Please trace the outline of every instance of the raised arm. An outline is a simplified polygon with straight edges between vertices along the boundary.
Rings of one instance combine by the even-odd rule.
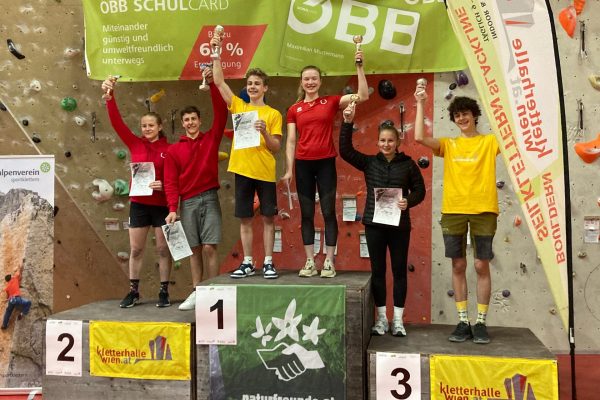
[[[104,93],[102,97],[106,100],[106,106],[110,121],[113,128],[125,145],[129,147],[130,149],[138,143],[139,139],[128,127],[123,120],[115,100],[114,93],[116,82],[115,78],[107,78],[102,84],[102,89]]]
[[[417,85],[414,96],[415,96],[416,104],[415,128],[414,135],[415,141],[432,149],[435,153],[439,152],[440,146],[439,140],[432,137],[425,136],[424,115],[424,108],[427,98],[427,94],[423,85]]]
[[[222,68],[220,56],[213,60],[213,68],[212,70],[214,83],[217,87],[220,92],[223,99],[226,103],[227,107],[231,107],[232,99],[234,95],[230,88],[225,81]],[[217,36],[213,36],[210,43],[211,47],[221,47],[221,39]]]
[[[343,110],[343,121],[340,132],[339,145],[340,156],[347,162],[359,170],[364,170],[367,165],[367,156],[354,148],[352,134],[353,136],[353,121],[355,113],[355,105],[350,104]]]
[[[295,123],[287,123],[287,127],[286,152],[286,171],[284,175],[281,180],[290,184],[293,174],[293,170],[295,158],[295,152],[297,140],[297,129]]]
[[[361,103],[367,101],[369,97],[368,85],[366,77],[364,71],[364,57],[362,51],[358,50],[355,55],[355,59],[359,58],[363,60],[363,64],[357,64],[358,91],[357,93],[360,97],[357,103]],[[347,105],[351,102],[351,94],[342,96],[340,103],[340,109],[345,109]]]

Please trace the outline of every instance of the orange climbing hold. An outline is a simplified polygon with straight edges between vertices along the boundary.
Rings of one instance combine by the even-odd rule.
[[[577,15],[580,15],[585,5],[586,1],[587,0],[574,0],[574,6]]]
[[[574,6],[570,5],[562,10],[559,15],[559,20],[561,25],[567,34],[572,38],[575,30],[577,21],[576,18],[577,14]]]
[[[598,134],[598,137],[594,140],[587,142],[576,143],[574,146],[575,151],[580,158],[586,163],[591,163],[595,161],[600,155],[600,134]]]

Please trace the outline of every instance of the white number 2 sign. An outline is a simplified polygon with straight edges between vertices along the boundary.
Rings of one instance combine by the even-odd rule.
[[[82,376],[82,333],[83,325],[82,321],[68,320],[47,320],[46,325],[46,375],[78,376]]]

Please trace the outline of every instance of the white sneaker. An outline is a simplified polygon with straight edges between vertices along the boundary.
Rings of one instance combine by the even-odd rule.
[[[195,309],[196,297],[196,291],[193,291],[186,299],[186,300],[181,303],[178,308],[180,310],[185,311],[189,310],[193,310]]]
[[[371,330],[372,334],[378,336],[383,336],[389,329],[389,325],[387,319],[377,319]]]
[[[395,336],[402,337],[406,336],[406,331],[401,320],[393,320],[392,325],[392,335]]]
[[[310,277],[314,276],[318,274],[317,269],[316,271],[314,260],[308,259],[307,258],[305,265],[299,272],[299,276],[302,277]]]
[[[323,269],[321,271],[320,277],[323,278],[332,278],[336,276],[336,272],[333,264],[331,260],[326,258],[323,265]]]

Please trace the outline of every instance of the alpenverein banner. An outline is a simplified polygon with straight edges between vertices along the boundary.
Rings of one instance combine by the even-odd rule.
[[[309,64],[317,65],[328,75],[355,75],[354,56],[356,46],[353,40],[354,35],[363,35],[362,48],[365,53],[365,65],[369,73],[435,72],[461,70],[466,65],[447,18],[443,0],[397,2],[393,0],[364,1],[346,0],[84,0],[87,74],[93,79],[104,79],[109,75],[120,75],[127,81],[194,80],[201,79],[200,65],[211,61],[209,41],[216,25],[223,25],[225,33],[221,58],[227,78],[242,78],[249,67],[260,67],[271,75],[298,76],[300,69]]]
[[[461,45],[491,125],[498,139],[506,166],[542,263],[561,318],[566,330],[568,327],[568,289],[565,218],[565,192],[560,103],[552,33],[547,6],[545,0],[495,1],[448,0],[448,13],[456,35]]]
[[[210,357],[211,394],[217,398],[247,400],[271,398],[286,399],[346,399],[345,287],[339,285],[301,286],[289,285],[278,286],[268,285],[238,285],[237,290],[237,345],[211,346]]]
[[[190,355],[191,341],[191,325],[187,323],[161,322],[132,322],[90,321],[89,327],[90,375],[99,376],[142,379],[187,380],[191,379]]]
[[[38,387],[42,385],[42,371],[38,366],[43,364],[42,347],[38,327],[41,320],[52,313],[53,301],[54,206],[55,159],[53,155],[16,155],[0,157],[0,276],[11,275],[10,282],[3,281],[0,306],[3,328],[0,346],[0,387]],[[11,293],[11,298],[7,299],[7,287]],[[15,289],[20,290],[20,295],[16,295]],[[19,362],[25,358],[29,362]]]
[[[545,400],[558,400],[558,380],[557,365],[556,360],[507,358],[495,357],[470,356],[430,355],[430,385],[431,400],[450,400],[471,399],[490,400],[509,399],[522,400],[526,399]]]

